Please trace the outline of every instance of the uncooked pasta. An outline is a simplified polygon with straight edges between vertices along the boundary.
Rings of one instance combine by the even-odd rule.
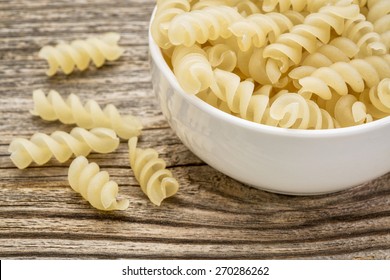
[[[105,171],[100,171],[99,166],[95,163],[89,163],[87,159],[83,156],[79,156],[72,161],[68,171],[68,181],[72,189],[78,193],[94,207],[97,209],[106,211],[117,210],[124,210],[128,208],[129,204],[129,200],[125,199],[118,200],[117,197],[119,188],[116,182],[110,180],[109,174]]]
[[[322,67],[314,70],[311,74],[306,77],[299,79],[299,84],[303,87],[298,91],[301,93],[312,93],[317,95],[326,100],[330,99],[334,93],[341,95],[346,95],[351,90],[357,93],[363,92],[366,87],[371,88],[380,83],[380,80],[390,76],[390,62],[378,56],[372,56],[361,59],[355,59],[349,62],[336,62],[327,67]]]
[[[390,5],[388,0],[326,0],[312,1],[302,0],[264,1],[246,0],[214,0],[182,1],[176,0],[179,4],[167,4],[163,1],[157,1],[157,15],[165,6],[172,10],[163,22],[157,16],[152,25],[152,36],[161,48],[166,60],[184,91],[195,95],[205,102],[221,111],[252,122],[285,128],[300,129],[329,129],[359,125],[390,116],[390,24]]]
[[[298,65],[302,59],[303,49],[311,53],[317,50],[321,43],[327,44],[331,38],[332,30],[339,34],[343,33],[345,20],[356,18],[359,14],[359,9],[357,5],[347,5],[345,1],[340,1],[340,5],[331,5],[322,7],[317,13],[312,13],[307,16],[302,24],[294,26],[290,31],[279,36],[275,42],[266,46],[263,53],[263,57],[267,59],[266,66],[266,73],[272,83],[276,83],[281,78],[282,74],[288,72],[292,65]]]
[[[112,128],[122,139],[128,139],[141,133],[142,125],[139,119],[131,115],[127,115],[121,116],[116,107],[112,104],[106,105],[103,110],[95,100],[88,100],[84,105],[76,94],[70,94],[65,101],[58,92],[51,90],[47,95],[41,90],[35,90],[33,93],[34,109],[30,112],[34,115],[39,116],[43,119],[49,121],[53,121],[58,120],[65,124],[75,124],[80,127],[88,129],[98,127]]]
[[[12,153],[10,157],[12,161],[19,169],[23,169],[27,167],[33,162],[42,165],[48,162],[53,157],[57,159],[61,163],[66,161],[73,155],[77,156],[81,155],[86,156],[93,151],[99,153],[110,153],[117,149],[119,143],[119,139],[113,130],[105,128],[94,128],[89,131],[82,128],[76,127],[69,133],[61,131],[56,131],[49,135],[42,133],[35,133],[30,139],[20,138],[16,138],[10,143],[9,150]]]
[[[134,137],[128,140],[129,152],[129,159],[130,165],[134,173],[135,177],[139,183],[142,190],[148,197],[152,203],[159,206],[163,200],[175,194],[179,188],[179,184],[170,171],[166,168],[166,164],[164,160],[160,158],[156,150],[150,148],[146,149],[137,148],[138,137]]]
[[[278,36],[285,32],[289,30],[294,26],[291,20],[286,16],[280,13],[269,13],[267,14],[254,14],[235,22],[230,25],[229,29],[238,40],[238,44],[241,50],[245,51],[249,50],[251,46],[257,47],[258,48],[263,46],[270,42],[274,42]]]
[[[212,69],[207,57],[207,53],[202,49],[196,45],[188,48],[183,46],[175,48],[172,56],[172,60],[173,70],[180,84],[185,90],[187,92],[191,94],[196,94],[210,87],[213,80]]]
[[[49,76],[54,76],[60,68],[65,74],[69,74],[73,72],[75,68],[83,71],[87,69],[91,61],[93,62],[96,67],[100,67],[104,64],[106,60],[111,61],[117,60],[125,51],[117,45],[120,38],[120,35],[116,33],[108,33],[101,36],[96,36],[88,38],[84,40],[75,40],[69,43],[61,42],[55,46],[45,46],[40,50],[39,55],[40,58],[47,60],[50,69],[45,73]]]

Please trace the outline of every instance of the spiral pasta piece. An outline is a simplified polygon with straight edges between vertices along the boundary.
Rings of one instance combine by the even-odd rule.
[[[92,151],[100,153],[109,153],[115,150],[119,144],[119,140],[113,130],[105,128],[94,128],[89,131],[82,128],[76,127],[69,133],[61,131],[56,131],[50,135],[42,133],[35,133],[30,140],[23,138],[16,138],[10,143],[9,150],[12,153],[10,157],[12,161],[19,169],[23,169],[27,167],[33,162],[42,165],[46,163],[54,156],[61,163],[66,161],[73,155],[77,156],[81,155],[86,156],[92,152]]]
[[[158,157],[157,151],[153,149],[145,149],[137,148],[138,137],[134,137],[128,140],[129,152],[129,159],[130,165],[134,173],[135,177],[139,183],[142,190],[148,197],[152,203],[159,206],[164,199],[174,195],[179,190],[179,185],[175,178],[173,178],[172,173],[166,169],[166,164],[164,160]]]
[[[236,9],[226,6],[212,6],[200,10],[196,10],[180,14],[173,18],[169,26],[168,33],[169,42],[175,45],[183,45],[187,47],[191,47],[196,43],[204,44],[207,40],[214,40],[220,37],[225,38],[232,36],[229,26],[234,22],[243,18]]]
[[[316,1],[310,0],[264,0],[263,3],[262,7],[264,11],[268,12],[275,11],[284,12],[290,10],[301,12],[305,10],[312,13],[317,11],[322,7],[329,4],[333,4],[337,2],[337,0],[314,0]]]
[[[250,78],[257,82],[261,85],[271,85],[278,88],[286,86],[288,82],[288,77],[286,76],[278,79],[280,80],[274,83],[268,78],[269,71],[267,74],[266,67],[267,59],[263,57],[264,48],[252,48],[245,52],[237,51],[237,66],[240,71],[248,78]]]
[[[305,19],[304,23],[293,27],[290,31],[279,36],[275,42],[265,47],[263,56],[268,59],[266,66],[266,71],[269,78],[273,83],[277,82],[282,74],[288,71],[291,66],[299,64],[302,60],[303,48],[310,53],[314,52],[319,48],[318,40],[324,44],[328,43],[331,38],[331,29],[335,30],[337,34],[341,34],[344,29],[344,24],[345,20],[355,18],[359,13],[359,7],[356,5],[350,5],[348,1],[339,1],[337,4],[323,7],[317,13],[309,14]]]
[[[241,81],[240,77],[233,73],[218,69],[214,69],[214,77],[215,81],[210,87],[213,93],[232,113],[237,115],[244,119],[259,123],[263,123],[271,125],[275,123],[273,119],[269,117],[268,111],[269,103],[269,91],[263,87],[255,92],[255,84],[250,80]],[[221,108],[221,103],[216,105]]]
[[[81,194],[83,198],[89,202],[94,208],[105,211],[118,210],[124,210],[128,208],[129,204],[129,200],[125,199],[117,200],[118,190],[118,184],[110,179],[109,174],[105,171],[100,171],[99,166],[95,163],[89,163],[87,159],[83,156],[79,156],[73,160],[68,171],[68,181],[72,189],[76,192]]]
[[[214,72],[214,76],[215,82],[211,85],[211,89],[216,96],[221,100],[227,103],[230,110],[235,113],[240,113],[240,109],[247,108],[249,103],[250,98],[254,91],[254,83],[251,81],[245,81],[241,82],[241,80],[239,76],[233,73],[215,68]]]
[[[360,55],[361,57],[373,55],[382,55],[386,53],[387,49],[386,45],[382,41],[381,36],[376,32],[375,32],[373,24],[369,21],[367,21],[364,15],[360,14],[357,18],[346,20],[344,31],[342,32],[342,36],[352,39],[358,46],[360,50]]]
[[[106,60],[111,61],[117,60],[122,55],[124,51],[122,48],[117,45],[120,38],[120,35],[116,33],[108,33],[98,37],[91,37],[85,40],[75,40],[70,43],[61,42],[54,47],[52,46],[45,46],[40,50],[39,55],[40,58],[47,60],[50,69],[45,73],[49,76],[55,75],[59,69],[62,69],[65,74],[69,74],[74,71],[75,67],[81,71],[87,69],[91,61],[95,64],[96,67],[100,67],[104,64]]]
[[[373,119],[371,115],[367,113],[367,109],[364,103],[358,101],[356,97],[352,94],[348,94],[341,97],[337,102],[335,106],[334,111],[335,119],[339,122],[342,127],[346,127],[366,123],[373,121]]]
[[[378,56],[372,56],[364,59],[356,59],[352,60],[348,63],[344,62],[337,62],[328,67],[321,67],[312,72],[310,76],[299,79],[299,83],[302,87],[299,92],[304,93],[309,92],[317,95],[326,100],[330,99],[333,91],[341,95],[348,95],[348,85],[355,92],[359,93],[363,92],[366,86],[370,88],[378,84],[381,79],[388,77],[390,77],[390,62]]]
[[[293,83],[296,88],[300,88],[301,87],[297,81],[302,78],[309,76],[318,68],[324,67],[328,67],[337,62],[349,62],[359,51],[359,47],[351,40],[347,38],[343,37],[337,37],[328,44],[323,44],[315,53],[307,54],[300,64],[301,65],[291,70],[288,74],[289,77],[293,79]]]
[[[208,7],[215,6],[227,6],[231,7],[236,8],[241,15],[246,16],[253,14],[262,12],[260,8],[258,3],[255,3],[250,0],[200,0],[192,5],[191,10],[201,10]]]
[[[213,72],[209,61],[208,61],[206,52],[198,46],[195,45],[189,48],[181,46],[176,48],[175,49],[172,56],[172,61],[173,71],[179,83],[186,92],[190,94],[196,94],[206,89],[211,85],[212,81]]]
[[[216,45],[204,48],[207,54],[209,62],[212,67],[221,69],[227,71],[232,71],[236,68],[237,64],[237,56],[233,49],[227,45],[225,44],[216,44]]]
[[[277,120],[277,126],[284,128],[307,129],[326,129],[335,128],[337,125],[328,112],[320,108],[314,101],[306,99],[299,94],[286,92],[282,91],[273,98],[270,108],[270,114],[273,119]]]
[[[316,52],[309,54],[302,60],[301,65],[306,66],[311,66],[317,68],[321,67],[328,66],[336,62],[348,62],[358,54],[359,50],[359,46],[351,40],[347,38],[343,37],[337,37],[327,44],[322,45]]]
[[[260,7],[260,3],[255,1],[245,0],[232,0],[237,3],[233,3],[232,6],[235,7],[236,7],[240,14],[244,16],[245,17],[254,14],[259,13],[263,12],[262,11]]]
[[[282,14],[278,13],[269,13],[267,14],[255,14],[247,17],[239,21],[232,23],[229,29],[238,40],[239,47],[243,51],[247,51],[252,45],[257,48],[262,47],[268,43],[269,41],[274,42],[278,36],[285,32],[293,27],[293,24],[288,17]]]
[[[387,0],[375,0],[373,1],[368,1],[369,10],[367,16],[367,20],[373,23],[390,14],[390,2]]]
[[[151,33],[153,38],[160,48],[167,49],[173,45],[169,42],[168,35],[168,30],[170,23],[174,17],[182,13],[188,12],[190,9],[190,5],[189,0],[172,0],[168,1],[164,0],[157,0],[157,8],[155,16],[153,21],[151,25]]]
[[[142,125],[139,119],[130,115],[121,116],[120,114],[114,105],[110,104],[101,109],[97,102],[93,100],[89,100],[83,105],[77,95],[71,93],[65,101],[58,92],[51,90],[47,95],[41,90],[35,90],[33,93],[34,109],[30,112],[34,115],[39,116],[43,119],[49,121],[54,121],[58,120],[65,124],[75,124],[80,127],[88,129],[98,127],[103,127],[113,129],[122,139],[128,139],[131,137],[139,135],[142,129]]]
[[[370,102],[364,102],[370,104],[373,106],[368,108],[368,112],[376,118],[382,118],[390,115],[390,78],[384,78],[386,79],[382,79],[378,85],[371,88],[368,92],[368,101]]]
[[[388,52],[390,47],[390,2],[386,0],[374,0],[372,1],[368,1],[368,5],[369,9],[367,15],[367,20],[373,23],[374,29],[380,36],[382,41],[386,46]]]

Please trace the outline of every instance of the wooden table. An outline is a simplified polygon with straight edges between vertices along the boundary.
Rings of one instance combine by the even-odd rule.
[[[0,258],[37,259],[153,258],[258,259],[302,258],[315,259],[390,259],[390,174],[368,183],[339,193],[310,197],[296,197],[274,194],[251,188],[229,178],[203,163],[184,146],[165,122],[153,93],[149,71],[147,37],[148,21],[155,1],[132,0],[60,1],[36,0],[0,1],[0,201]],[[50,133],[56,130],[70,131],[71,127],[57,122],[45,122],[29,113],[32,108],[32,91],[36,89],[55,89],[63,95],[76,93],[84,100],[92,98],[102,105],[113,103],[123,113],[131,113],[141,118],[145,128],[139,146],[156,148],[180,182],[181,188],[177,195],[163,202],[161,207],[153,206],[140,189],[129,166],[126,141],[122,142],[115,153],[106,155],[90,154],[89,159],[99,164],[120,186],[120,193],[132,201],[127,211],[102,212],[93,208],[68,186],[67,172],[70,161],[61,164],[54,160],[43,166],[34,165],[24,171],[15,168],[9,158],[8,145],[14,137],[29,137],[36,132]],[[101,68],[66,76],[62,74],[49,78],[45,75],[46,62],[36,56],[42,45],[54,44],[59,40],[69,40],[109,31],[119,32],[122,36],[120,43],[127,50],[122,58]]]

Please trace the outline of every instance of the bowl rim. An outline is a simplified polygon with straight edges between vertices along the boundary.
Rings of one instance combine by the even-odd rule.
[[[233,125],[257,132],[290,137],[316,138],[333,137],[341,137],[367,133],[371,131],[383,128],[390,125],[390,116],[371,122],[349,127],[326,129],[311,130],[307,129],[296,129],[276,127],[258,123],[243,119],[227,113],[212,106],[194,95],[189,94],[184,91],[178,82],[173,72],[166,62],[159,47],[154,40],[151,33],[151,25],[157,8],[155,7],[151,16],[148,32],[149,54],[157,66],[167,79],[176,92],[180,94],[184,99],[194,106],[217,119],[228,122]]]

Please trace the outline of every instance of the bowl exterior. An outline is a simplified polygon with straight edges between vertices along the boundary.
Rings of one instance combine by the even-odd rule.
[[[150,58],[153,88],[161,106],[163,114],[174,131],[184,144],[196,155],[206,163],[225,174],[237,180],[255,187],[278,193],[307,195],[333,192],[342,190],[363,183],[386,173],[390,170],[390,121],[383,122],[368,129],[338,129],[327,132],[286,130],[251,123],[243,120],[235,121],[233,117],[210,106],[194,96],[187,95],[179,86],[168,66],[164,62],[161,54],[151,41]]]

